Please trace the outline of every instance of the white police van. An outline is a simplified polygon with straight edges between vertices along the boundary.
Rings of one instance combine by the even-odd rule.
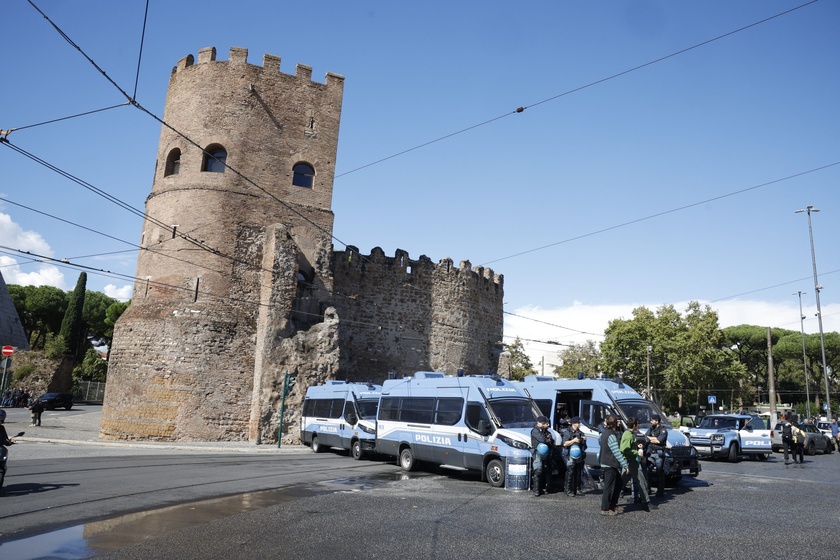
[[[307,389],[301,416],[301,441],[311,446],[312,450],[317,453],[331,447],[335,447],[350,451],[351,456],[358,460],[366,453],[373,452],[375,444],[375,422],[382,386],[369,383],[352,383],[344,381],[331,380],[320,386],[312,386]]]
[[[496,488],[505,484],[505,459],[510,455],[530,455],[530,434],[539,413],[532,401],[510,382],[497,376],[450,376],[437,372],[417,372],[411,377],[384,381],[377,420],[376,452],[397,457],[398,464],[406,471],[414,470],[419,460],[454,469],[480,471],[483,479]]]
[[[655,414],[660,415],[662,425],[668,429],[666,456],[667,481],[674,483],[684,475],[697,476],[701,469],[697,460],[698,456],[685,434],[674,428],[655,403],[645,399],[633,389],[623,383],[619,377],[610,379],[605,376],[598,378],[558,379],[553,377],[530,375],[520,382],[515,382],[527,395],[534,399],[541,412],[550,419],[552,428],[558,431],[563,429],[571,417],[577,416],[581,417],[581,430],[587,437],[587,449],[586,464],[596,470],[600,468],[598,457],[600,430],[607,415],[614,415],[626,424],[629,417],[638,418],[640,430],[645,431],[650,428],[650,417]]]

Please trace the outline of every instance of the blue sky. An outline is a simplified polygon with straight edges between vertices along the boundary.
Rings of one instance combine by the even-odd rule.
[[[812,216],[825,331],[840,331],[840,219],[840,34],[840,3],[822,0],[709,43],[703,43],[808,3],[782,0],[451,2],[189,2],[150,1],[142,59],[137,71],[145,1],[33,0],[110,78],[151,112],[162,117],[170,70],[180,58],[212,45],[225,60],[231,46],[249,48],[249,62],[260,65],[265,52],[282,57],[281,72],[294,73],[295,63],[310,65],[318,82],[330,71],[346,77],[333,206],[337,249],[351,243],[365,253],[378,246],[391,256],[398,248],[436,261],[448,257],[488,266],[505,276],[506,336],[566,344],[594,338],[616,317],[629,317],[633,307],[706,301],[720,314],[722,326],[745,323],[799,329],[798,291],[802,290],[806,332],[818,331],[807,217],[793,212],[810,204],[822,210]],[[140,210],[150,190],[161,125],[140,110],[127,106],[41,126],[31,125],[123,103],[126,99],[25,0],[7,0],[0,5],[6,47],[1,52],[4,84],[0,91],[0,130],[11,130],[9,142]],[[0,268],[7,283],[48,284],[71,290],[79,270],[20,256],[17,249],[133,276],[141,219],[5,146],[0,146]],[[129,297],[130,281],[89,272],[88,288]],[[558,346],[527,342],[532,359],[552,362]],[[76,228],[55,218],[77,223],[113,238]]]

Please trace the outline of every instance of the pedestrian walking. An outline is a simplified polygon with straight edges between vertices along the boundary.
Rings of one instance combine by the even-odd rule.
[[[781,431],[782,446],[784,454],[784,464],[789,466],[789,452],[793,454],[794,448],[792,425],[787,416],[788,415],[782,415],[781,422],[782,426]],[[793,459],[796,463],[796,458],[794,455]]]
[[[44,410],[44,406],[39,399],[34,399],[31,405],[29,406],[31,418],[31,426],[41,426],[41,415]]]
[[[613,516],[622,512],[616,507],[622,488],[620,482],[622,477],[625,473],[629,473],[629,467],[627,461],[620,451],[620,440],[617,433],[618,421],[614,415],[608,415],[604,422],[604,429],[601,434],[599,458],[603,477],[603,490],[600,515]]]

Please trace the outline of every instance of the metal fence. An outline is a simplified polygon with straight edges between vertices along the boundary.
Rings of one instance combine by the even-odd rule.
[[[79,381],[74,385],[73,392],[74,398],[79,401],[84,401],[89,402],[100,403],[104,400],[105,382]]]

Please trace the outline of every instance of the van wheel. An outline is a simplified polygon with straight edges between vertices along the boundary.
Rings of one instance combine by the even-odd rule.
[[[768,460],[769,456],[769,454],[758,454],[757,457],[757,459],[761,461],[765,461]]]
[[[808,446],[807,449],[806,453],[811,456],[815,455],[816,451],[815,445],[814,441],[811,441]]]
[[[736,443],[732,443],[729,448],[729,452],[727,458],[730,463],[734,463],[738,461],[738,446]]]
[[[413,471],[416,466],[416,462],[412,451],[410,447],[406,447],[400,452],[399,459],[399,465],[403,470],[408,471]]]
[[[353,459],[358,460],[362,459],[363,453],[359,439],[352,442],[350,452]]]
[[[324,447],[319,444],[317,436],[313,436],[312,438],[311,445],[312,450],[316,453],[320,453],[324,451]]]
[[[488,483],[493,487],[503,487],[505,479],[504,472],[504,467],[502,463],[499,459],[493,459],[488,462],[485,471],[485,475]]]

